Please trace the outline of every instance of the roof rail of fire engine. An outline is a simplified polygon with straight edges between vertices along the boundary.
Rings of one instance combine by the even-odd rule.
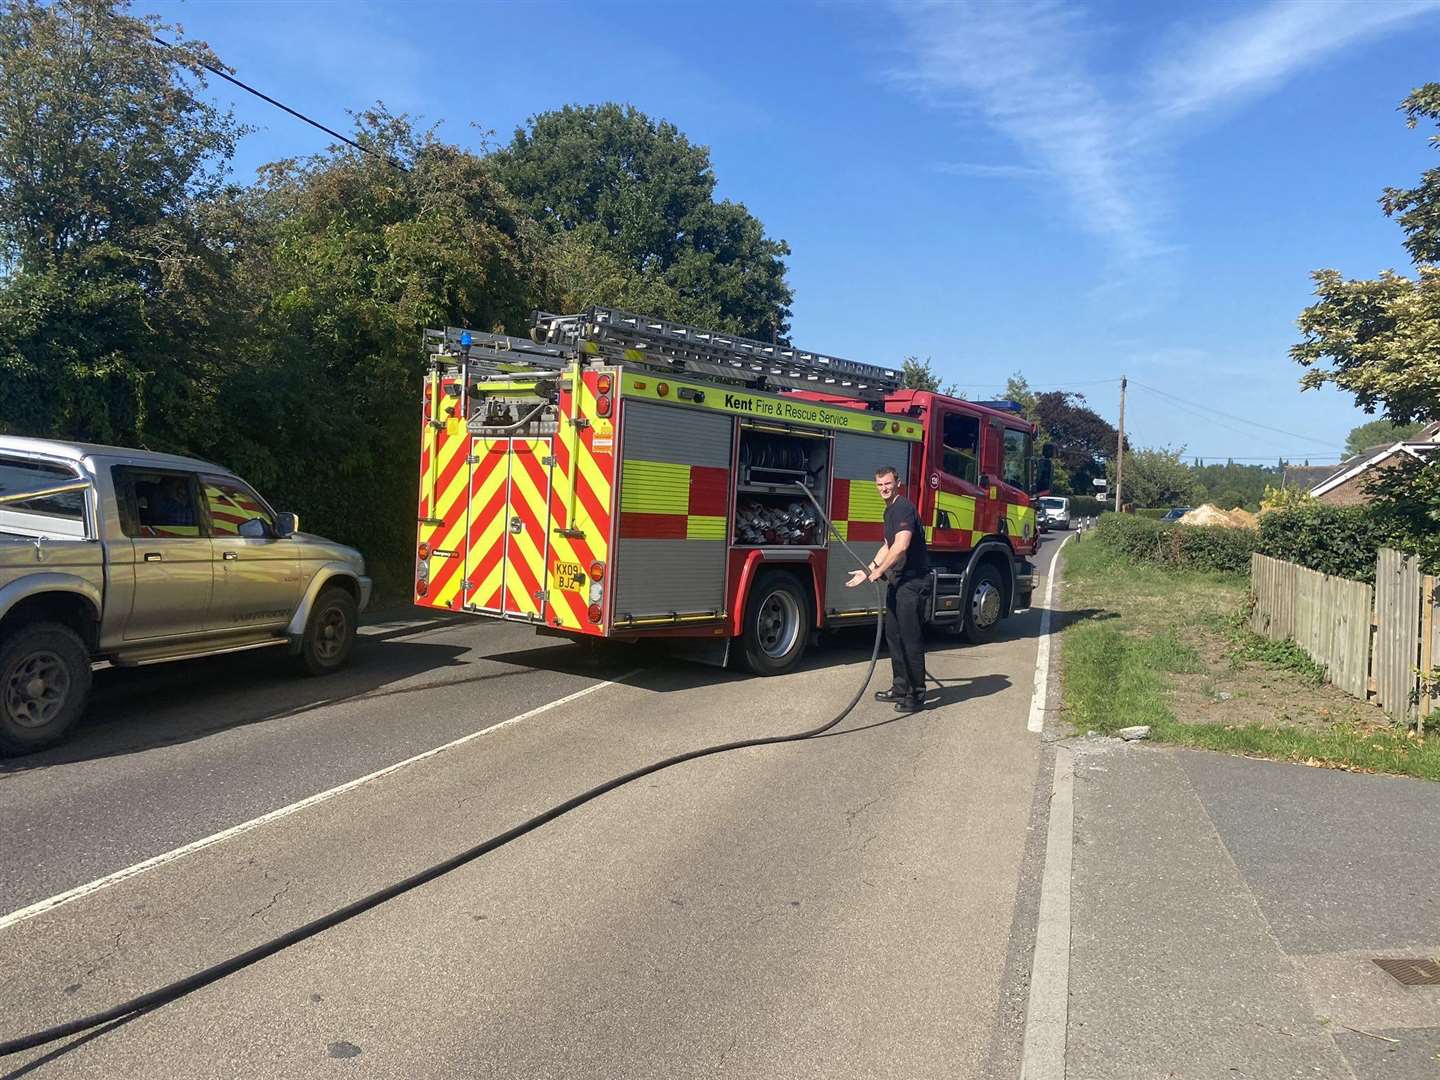
[[[529,372],[547,373],[566,368],[575,361],[577,348],[534,343],[530,338],[495,334],[456,328],[441,330],[428,329],[423,332],[426,352],[435,357],[467,362],[477,374],[489,373],[509,377]]]
[[[640,363],[678,373],[730,382],[757,383],[776,388],[824,390],[875,401],[902,384],[902,373],[893,369],[779,345],[604,307],[595,307],[574,316],[535,312],[533,337],[541,347],[571,348],[618,363]]]

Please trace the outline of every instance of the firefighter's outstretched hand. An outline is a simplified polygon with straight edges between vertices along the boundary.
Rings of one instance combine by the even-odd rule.
[[[847,582],[847,587],[853,588],[865,583],[868,579],[867,573],[862,570],[854,570],[851,574]]]

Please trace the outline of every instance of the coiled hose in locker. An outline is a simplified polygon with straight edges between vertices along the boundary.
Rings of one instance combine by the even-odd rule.
[[[878,661],[884,618],[877,619],[875,639],[865,677],[845,706],[831,719],[817,727],[792,734],[731,741],[675,755],[620,775],[554,806],[505,831],[443,861],[219,963],[104,1010],[0,1043],[0,1057],[8,1056],[156,1009],[235,973],[453,871],[595,799],[626,784],[683,763],[733,750],[807,740],[832,729],[853,710],[868,686]],[[833,527],[813,495],[802,484],[795,485],[813,503],[830,532],[862,569],[867,566]],[[883,592],[876,582],[877,610],[884,611]]]

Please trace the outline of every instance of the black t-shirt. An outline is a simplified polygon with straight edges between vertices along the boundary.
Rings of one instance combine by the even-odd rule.
[[[915,506],[907,497],[899,496],[886,507],[884,514],[884,535],[887,546],[892,545],[899,532],[908,530],[912,533],[909,545],[900,563],[890,570],[899,582],[927,576],[929,572],[928,554],[925,541],[925,535]]]

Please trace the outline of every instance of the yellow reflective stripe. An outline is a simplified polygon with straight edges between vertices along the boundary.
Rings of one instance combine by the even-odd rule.
[[[687,539],[722,540],[727,539],[726,519],[722,516],[688,516],[687,521]]]
[[[971,534],[971,542],[972,546],[978,545],[984,538],[986,534],[983,530],[973,530]]]
[[[690,465],[634,460],[627,460],[623,462],[621,512],[637,513],[686,515],[689,509]]]
[[[936,498],[936,509],[947,513],[949,520],[949,529],[972,530],[974,526],[976,504],[974,497],[957,495],[938,491]]]
[[[832,521],[835,533],[843,540],[848,540],[848,521],[838,521]]]
[[[878,493],[873,481],[851,480],[850,484],[849,503],[849,521],[873,523],[883,522],[884,518],[885,503]]]

